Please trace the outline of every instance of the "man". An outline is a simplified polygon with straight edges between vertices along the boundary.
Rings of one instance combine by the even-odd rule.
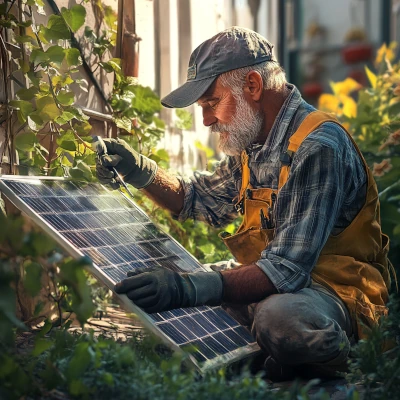
[[[116,285],[116,292],[125,294],[139,306],[151,313],[181,307],[222,304],[243,323],[250,325],[258,343],[267,356],[264,367],[270,380],[290,379],[296,369],[308,366],[322,376],[345,368],[351,340],[364,336],[363,326],[370,327],[376,323],[377,316],[385,313],[388,298],[387,237],[381,234],[376,186],[363,158],[351,138],[333,117],[317,111],[302,99],[298,90],[286,81],[284,72],[272,55],[272,45],[260,35],[247,29],[233,27],[218,34],[201,44],[191,55],[186,83],[161,100],[165,107],[185,107],[196,102],[202,108],[204,125],[219,136],[221,150],[227,155],[219,164],[214,173],[197,172],[189,179],[172,176],[119,139],[106,141],[108,154],[97,167],[99,179],[105,183],[114,183],[114,176],[107,167],[114,166],[127,182],[144,190],[146,194],[181,220],[188,218],[202,219],[217,227],[232,221],[239,213],[243,214],[243,222],[236,235],[222,234],[223,239],[241,265],[237,268],[206,272],[179,274],[162,268],[140,271]]]

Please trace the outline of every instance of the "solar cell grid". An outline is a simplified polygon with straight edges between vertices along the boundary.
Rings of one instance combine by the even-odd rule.
[[[141,210],[119,193],[113,193],[96,184],[87,184],[83,186],[79,183],[61,180],[9,179],[2,177],[0,183],[2,189],[6,188],[9,195],[16,197],[28,206],[69,244],[91,258],[94,264],[96,276],[109,281],[111,285],[125,278],[127,272],[143,267],[162,266],[178,272],[189,272],[203,269],[202,265],[167,235],[156,227]],[[202,307],[179,309],[149,315],[143,320],[152,321],[150,328],[156,332],[162,332],[174,343],[183,349],[195,346],[197,350],[192,356],[199,362],[213,362],[218,365],[218,356],[230,354],[233,359],[240,349],[244,355],[257,350],[254,339],[248,331],[240,325],[221,308]]]

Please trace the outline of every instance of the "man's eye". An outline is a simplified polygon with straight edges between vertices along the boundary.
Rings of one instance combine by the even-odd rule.
[[[212,102],[208,102],[208,104],[211,108],[215,108],[218,103],[219,102],[214,101]]]

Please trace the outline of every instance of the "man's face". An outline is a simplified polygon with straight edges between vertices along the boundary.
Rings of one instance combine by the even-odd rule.
[[[219,133],[219,149],[228,155],[238,155],[250,145],[256,141],[261,131],[263,122],[261,114],[257,110],[253,109],[244,96],[244,92],[237,93],[233,93],[231,89],[223,86],[217,79],[208,91],[199,99],[198,103],[203,109],[203,122],[205,126],[209,126],[212,133]]]

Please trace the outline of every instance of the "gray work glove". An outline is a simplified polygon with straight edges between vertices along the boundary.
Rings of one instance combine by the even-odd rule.
[[[222,278],[219,272],[178,273],[162,267],[153,267],[149,268],[139,268],[136,270],[128,272],[128,278],[123,280],[114,286],[117,294],[124,294],[138,306],[142,308],[148,313],[155,313],[183,307],[192,307],[204,305],[209,305],[213,306],[221,304],[223,288]]]
[[[114,172],[109,167],[114,167],[123,178],[125,182],[129,183],[138,189],[145,188],[153,182],[158,168],[156,162],[140,154],[133,149],[123,140],[119,139],[103,139],[105,145],[107,149],[107,154],[101,156],[96,165],[96,170],[99,181],[104,184],[109,184],[114,188],[119,187],[115,180]]]

